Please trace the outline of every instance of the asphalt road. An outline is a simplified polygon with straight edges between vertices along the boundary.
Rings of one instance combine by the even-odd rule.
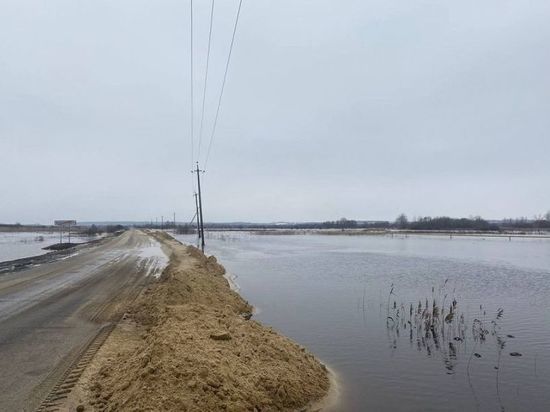
[[[99,333],[102,327],[120,318],[129,304],[146,284],[154,279],[154,275],[162,270],[166,260],[157,242],[145,233],[138,231],[128,231],[120,235],[79,251],[76,255],[21,271],[0,274],[0,411],[28,411],[36,409],[63,373],[80,354],[87,342]]]

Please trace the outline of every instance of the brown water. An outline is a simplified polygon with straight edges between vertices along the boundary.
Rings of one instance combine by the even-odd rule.
[[[257,319],[272,326],[308,347],[339,374],[343,384],[342,403],[337,410],[345,411],[476,411],[550,411],[550,241],[542,240],[424,237],[258,236],[247,234],[217,233],[209,236],[207,252],[216,255],[234,277],[242,295],[258,308]],[[451,323],[442,322],[435,335],[419,328],[417,309],[420,299],[423,309],[427,298],[431,309],[434,297],[440,307],[445,298],[445,310],[456,299],[455,320]],[[192,243],[193,237],[179,237]],[[410,304],[414,305],[414,315],[410,315]]]

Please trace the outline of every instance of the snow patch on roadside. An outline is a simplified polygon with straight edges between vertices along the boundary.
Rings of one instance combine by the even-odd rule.
[[[227,272],[224,274],[224,278],[228,281],[231,291],[232,290],[238,293],[240,291],[240,287],[236,281],[237,277],[237,276],[231,273]]]
[[[159,242],[153,239],[150,239],[150,245],[140,248],[137,256],[139,259],[139,264],[143,262],[147,271],[146,277],[152,275],[157,279],[158,279],[168,264],[169,262],[169,258],[164,252]]]
[[[68,255],[57,259],[58,261],[65,260],[66,260],[75,256],[79,255],[80,252],[76,251],[78,252],[74,252],[70,254],[68,254]]]

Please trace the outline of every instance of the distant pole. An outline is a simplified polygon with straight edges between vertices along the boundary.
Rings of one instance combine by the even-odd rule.
[[[198,245],[200,242],[201,237],[200,226],[199,210],[198,201],[198,194],[196,193],[194,193],[195,200],[196,206],[196,215],[197,225]]]
[[[63,234],[62,229],[63,231],[62,225],[60,225],[60,244],[64,243],[63,242],[62,238]]]
[[[200,179],[200,173],[204,171],[199,170],[199,165],[197,161],[196,170],[198,186],[198,194],[199,210],[200,222],[201,244],[201,249],[204,253],[205,240],[204,239],[204,223],[203,219],[202,202],[201,190]]]
[[[163,216],[161,216],[161,230],[163,230]]]
[[[69,222],[68,227],[68,242],[70,245],[71,241],[71,225]]]
[[[174,225],[174,234],[176,234],[176,214],[174,211],[173,215]]]

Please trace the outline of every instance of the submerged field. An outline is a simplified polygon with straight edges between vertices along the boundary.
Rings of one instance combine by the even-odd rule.
[[[47,253],[50,251],[42,249],[60,241],[60,237],[58,232],[48,231],[46,232],[0,232],[0,262],[4,261],[13,260],[40,255]],[[96,237],[78,235],[74,235],[70,237],[72,243],[83,243],[95,239]],[[64,237],[64,242],[69,241],[65,232]]]
[[[256,318],[274,327],[309,348],[340,375],[343,388],[341,410],[495,410],[499,409],[545,411],[550,403],[550,309],[550,241],[546,239],[501,239],[404,236],[400,237],[292,236],[260,236],[244,233],[216,233],[207,238],[207,252],[216,255],[235,279],[241,294],[257,308]],[[181,241],[194,242],[193,236],[180,236]]]

